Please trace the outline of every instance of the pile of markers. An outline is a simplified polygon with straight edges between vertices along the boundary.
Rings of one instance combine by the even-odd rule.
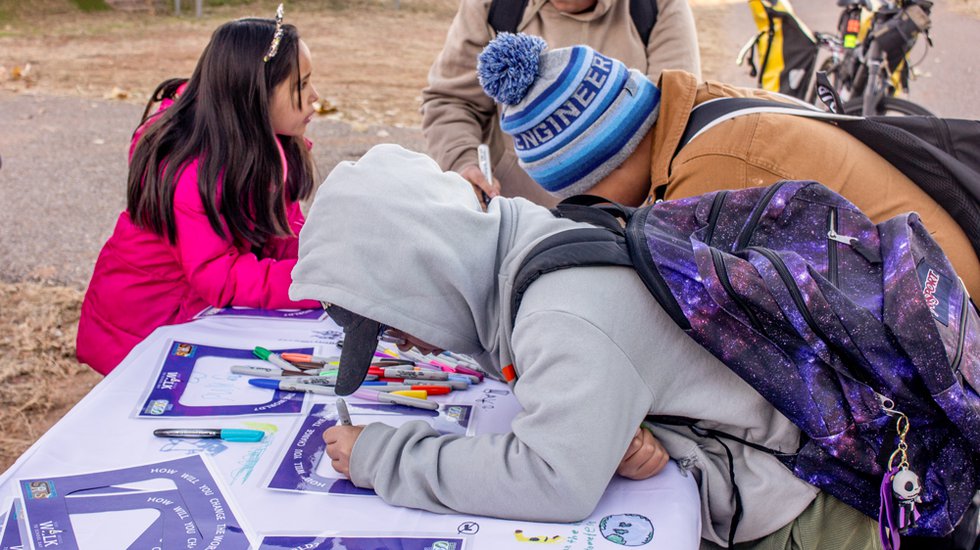
[[[422,354],[413,349],[401,352],[386,348],[381,344],[375,354],[375,358],[361,387],[351,395],[355,397],[377,402],[391,403],[432,410],[438,409],[438,403],[427,400],[431,395],[444,395],[456,390],[467,390],[470,385],[482,382],[484,375],[470,359],[447,351],[436,356]],[[258,387],[293,392],[303,392],[323,395],[336,396],[333,387],[336,383],[339,358],[293,353],[278,354],[257,346],[252,352],[255,356],[268,362],[270,366],[236,365],[231,367],[232,373],[259,377],[250,379],[249,383]]]

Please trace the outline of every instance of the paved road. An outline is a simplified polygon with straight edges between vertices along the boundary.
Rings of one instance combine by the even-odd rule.
[[[933,46],[925,54],[925,58],[917,67],[921,77],[911,82],[909,99],[921,104],[939,116],[980,119],[980,20],[950,11],[943,2],[935,2],[932,12],[932,33]],[[748,86],[756,85],[745,67],[736,67],[734,60],[739,48],[753,35],[758,32],[749,10],[742,1],[727,5],[727,49],[732,52],[731,61],[722,67],[720,79],[739,85]],[[814,31],[835,32],[839,10],[835,0],[795,0],[792,4],[798,16]],[[913,61],[918,60],[924,51],[924,44],[919,44],[913,51]]]
[[[0,91],[0,208],[4,209],[0,219],[0,281],[43,280],[83,287],[87,282],[99,250],[125,203],[126,154],[131,133],[143,109],[138,105],[111,101],[6,93]],[[953,14],[938,3],[934,9],[934,46],[921,66],[923,77],[912,85],[912,97],[942,116],[980,118],[980,68],[976,59],[980,37],[980,20]],[[357,158],[375,143],[395,142],[420,151],[423,145],[418,129],[374,128],[359,133],[339,122],[319,118],[311,126],[315,160],[324,175],[340,160]],[[722,26],[731,60],[745,39],[757,31],[744,2],[717,5],[728,24]],[[835,28],[837,10],[834,0],[798,0],[795,5],[801,17],[815,30]],[[755,85],[745,70],[728,61],[719,68],[720,79],[747,86]]]
[[[86,285],[102,244],[111,233],[119,212],[125,208],[126,182],[126,158],[131,134],[142,112],[142,106],[114,101],[4,93],[0,91],[0,207],[3,212],[0,216],[0,281],[42,280],[82,287]],[[353,131],[347,124],[319,118],[311,124],[309,135],[314,141],[314,158],[323,176],[339,161],[357,159],[375,143],[394,142],[421,151],[423,146],[420,130],[400,128],[372,128],[364,132]]]

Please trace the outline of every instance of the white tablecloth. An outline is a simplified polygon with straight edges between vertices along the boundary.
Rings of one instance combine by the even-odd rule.
[[[312,347],[320,354],[333,355],[338,328],[329,320],[316,321],[225,317],[217,316],[159,329],[131,352],[127,358],[25,453],[0,478],[0,503],[22,497],[17,480],[120,469],[203,453],[222,483],[227,496],[253,547],[258,547],[266,536],[326,536],[319,548],[332,548],[331,537],[418,535],[456,541],[451,544],[434,543],[431,548],[458,548],[494,550],[510,548],[527,549],[529,543],[548,543],[550,548],[575,549],[611,548],[636,545],[637,529],[653,531],[641,548],[680,550],[698,547],[700,528],[698,495],[694,481],[671,463],[661,475],[641,482],[615,477],[591,518],[573,525],[509,521],[465,515],[443,515],[390,506],[376,496],[357,496],[268,489],[270,479],[305,418],[303,414],[176,418],[137,417],[174,341],[220,347],[248,349],[256,345],[272,349]],[[444,403],[472,404],[475,433],[505,433],[520,408],[506,386],[489,380],[466,391],[429,398]],[[169,440],[152,436],[153,429],[164,427],[262,428],[269,434],[260,443],[233,443],[216,440]],[[122,532],[109,515],[104,527],[86,536],[93,549],[125,548],[133,534]],[[332,406],[333,397],[307,395],[306,411],[314,402]],[[613,522],[624,524],[617,535],[613,533]],[[72,526],[83,523],[82,518],[71,517]],[[206,391],[192,399],[211,399]],[[359,400],[348,399],[356,411]]]

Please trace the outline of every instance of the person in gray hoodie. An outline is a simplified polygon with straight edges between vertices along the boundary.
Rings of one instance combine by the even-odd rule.
[[[511,312],[513,276],[532,246],[552,234],[581,225],[521,198],[495,198],[484,213],[468,182],[454,172],[442,172],[433,159],[391,144],[372,148],[359,161],[339,163],[319,189],[299,238],[299,257],[289,295],[294,299],[320,299],[346,331],[337,393],[350,392],[362,380],[379,333],[389,326],[422,349],[446,349],[472,356],[490,376],[508,381],[523,410],[512,422],[510,433],[472,436],[440,435],[425,423],[411,422],[396,428],[381,424],[332,428],[324,434],[334,467],[359,487],[371,488],[388,503],[443,513],[461,513],[537,521],[566,522],[582,520],[593,511],[647,414],[701,418],[700,424],[773,449],[792,453],[799,447],[800,431],[741,379],[681,331],[660,307],[633,270],[625,267],[583,267],[544,274],[527,288],[513,324]],[[752,541],[766,548],[788,548],[802,539],[811,548],[876,548],[877,523],[800,480],[771,455],[740,443],[699,437],[687,427],[653,425],[654,434],[682,468],[694,475],[700,490],[703,547]]]

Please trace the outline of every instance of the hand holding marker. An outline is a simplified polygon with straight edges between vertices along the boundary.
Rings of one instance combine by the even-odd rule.
[[[337,398],[336,402],[336,406],[338,414],[339,421],[339,425],[344,426],[351,426],[352,422],[346,402],[343,398]]]
[[[492,165],[491,165],[489,148],[487,144],[480,144],[477,149],[478,155],[478,161],[479,167],[484,176],[489,186],[493,187]],[[486,193],[487,192],[481,190],[482,198],[485,205],[489,206],[490,198]]]

